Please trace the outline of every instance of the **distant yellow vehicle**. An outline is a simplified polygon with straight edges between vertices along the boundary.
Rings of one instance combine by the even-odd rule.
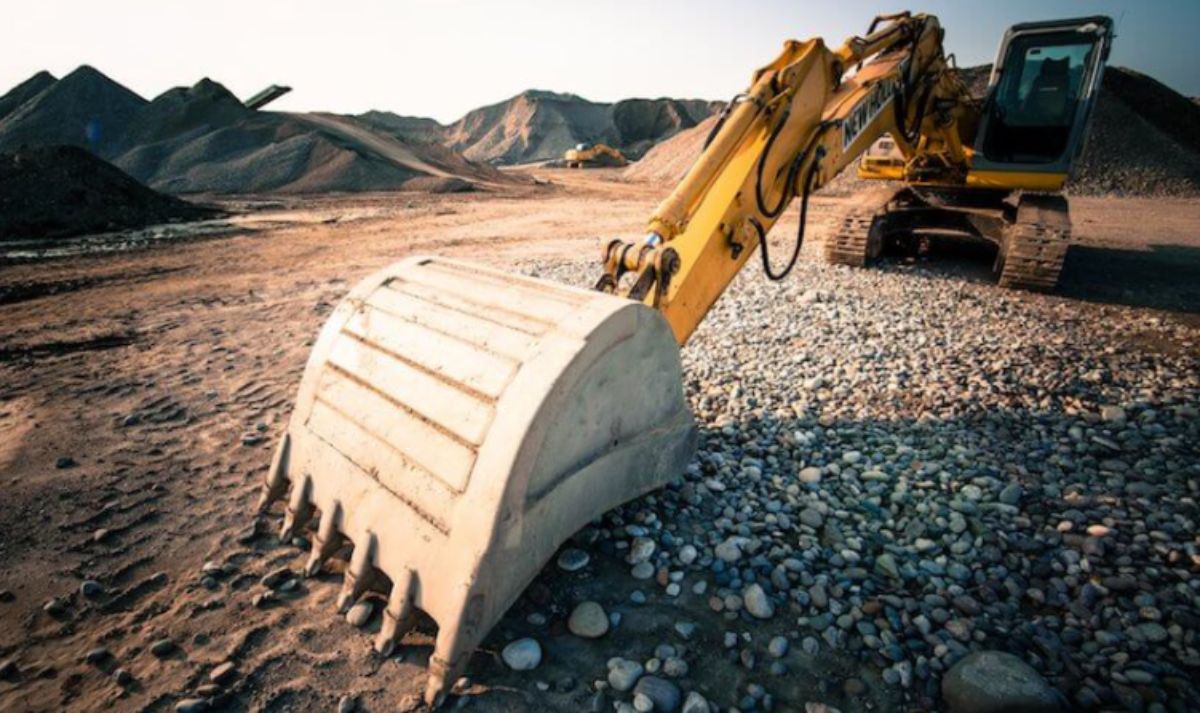
[[[579,143],[572,149],[567,150],[564,154],[564,162],[568,168],[603,167],[624,166],[629,162],[621,151],[602,143],[596,144]]]

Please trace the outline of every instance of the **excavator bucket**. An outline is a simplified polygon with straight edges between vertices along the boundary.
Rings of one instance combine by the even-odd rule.
[[[306,574],[313,575],[346,544],[353,545],[338,605],[344,611],[370,590],[386,594],[387,603],[374,648],[388,655],[421,609],[439,625],[425,700],[439,705],[487,633],[567,538],[603,512],[680,476],[696,447],[693,419],[683,397],[680,356],[670,329],[658,312],[629,300],[440,258],[416,257],[393,264],[357,285],[326,322],[308,361],[291,421],[267,476],[260,513],[288,493],[282,536],[288,539],[315,522]]]

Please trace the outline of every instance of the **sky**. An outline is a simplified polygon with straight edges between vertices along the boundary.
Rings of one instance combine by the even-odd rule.
[[[822,36],[834,47],[849,35],[863,33],[875,13],[895,11],[899,6],[864,0],[645,0],[638,2],[595,0],[235,0],[5,0],[5,37],[0,46],[0,93],[44,68],[60,77],[86,62],[147,98],[208,76],[244,99],[272,83],[291,85],[295,90],[270,108],[358,113],[372,108],[452,122],[472,108],[501,101],[528,88],[574,93],[601,102],[637,96],[724,99],[745,88],[754,69],[772,59],[786,39]],[[1200,0],[1084,1],[1062,0],[927,0],[916,9],[938,15],[946,29],[946,45],[963,67],[991,61],[1004,28],[1019,21],[1106,14],[1119,21],[1111,62],[1145,72],[1188,96],[1200,95]]]

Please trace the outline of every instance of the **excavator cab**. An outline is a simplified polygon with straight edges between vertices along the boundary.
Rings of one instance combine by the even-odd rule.
[[[1083,18],[1019,24],[1010,28],[1003,38],[991,76],[980,129],[976,138],[974,170],[1066,174],[1084,144],[1083,139],[1111,45],[1113,21],[1106,17]]]

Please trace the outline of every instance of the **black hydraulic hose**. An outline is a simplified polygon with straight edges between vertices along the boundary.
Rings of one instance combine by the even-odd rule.
[[[913,143],[919,138],[921,125],[927,112],[929,100],[934,88],[934,82],[927,82],[920,96],[915,95],[917,81],[913,76],[917,70],[916,65],[916,50],[926,26],[924,21],[911,37],[911,52],[908,66],[893,99],[893,104],[897,133],[909,144]],[[917,109],[912,126],[906,126],[905,121],[908,113],[910,100],[915,100]]]
[[[822,150],[818,149],[805,177],[801,197],[801,203],[797,236],[792,253],[785,268],[780,273],[775,273],[772,269],[766,232],[760,222],[752,218],[751,223],[756,228],[760,244],[762,264],[765,275],[772,281],[778,281],[788,276],[797,262],[802,247],[806,229],[808,205],[809,197],[812,191],[812,185],[823,154]],[[803,159],[793,162],[793,170],[789,172],[789,176],[794,176]]]
[[[773,209],[767,209],[762,192],[763,184],[763,175],[767,159],[777,138],[790,117],[790,105],[784,108],[781,120],[777,124],[770,135],[758,161],[757,174],[754,193],[758,211],[766,218],[773,219],[778,216],[786,205],[798,166],[798,162],[794,162],[789,170],[779,201]]]
[[[707,149],[710,144],[722,127],[735,106],[750,97],[744,93],[739,93],[732,98],[721,111],[717,121],[712,129],[707,136],[703,145],[703,149]]]

